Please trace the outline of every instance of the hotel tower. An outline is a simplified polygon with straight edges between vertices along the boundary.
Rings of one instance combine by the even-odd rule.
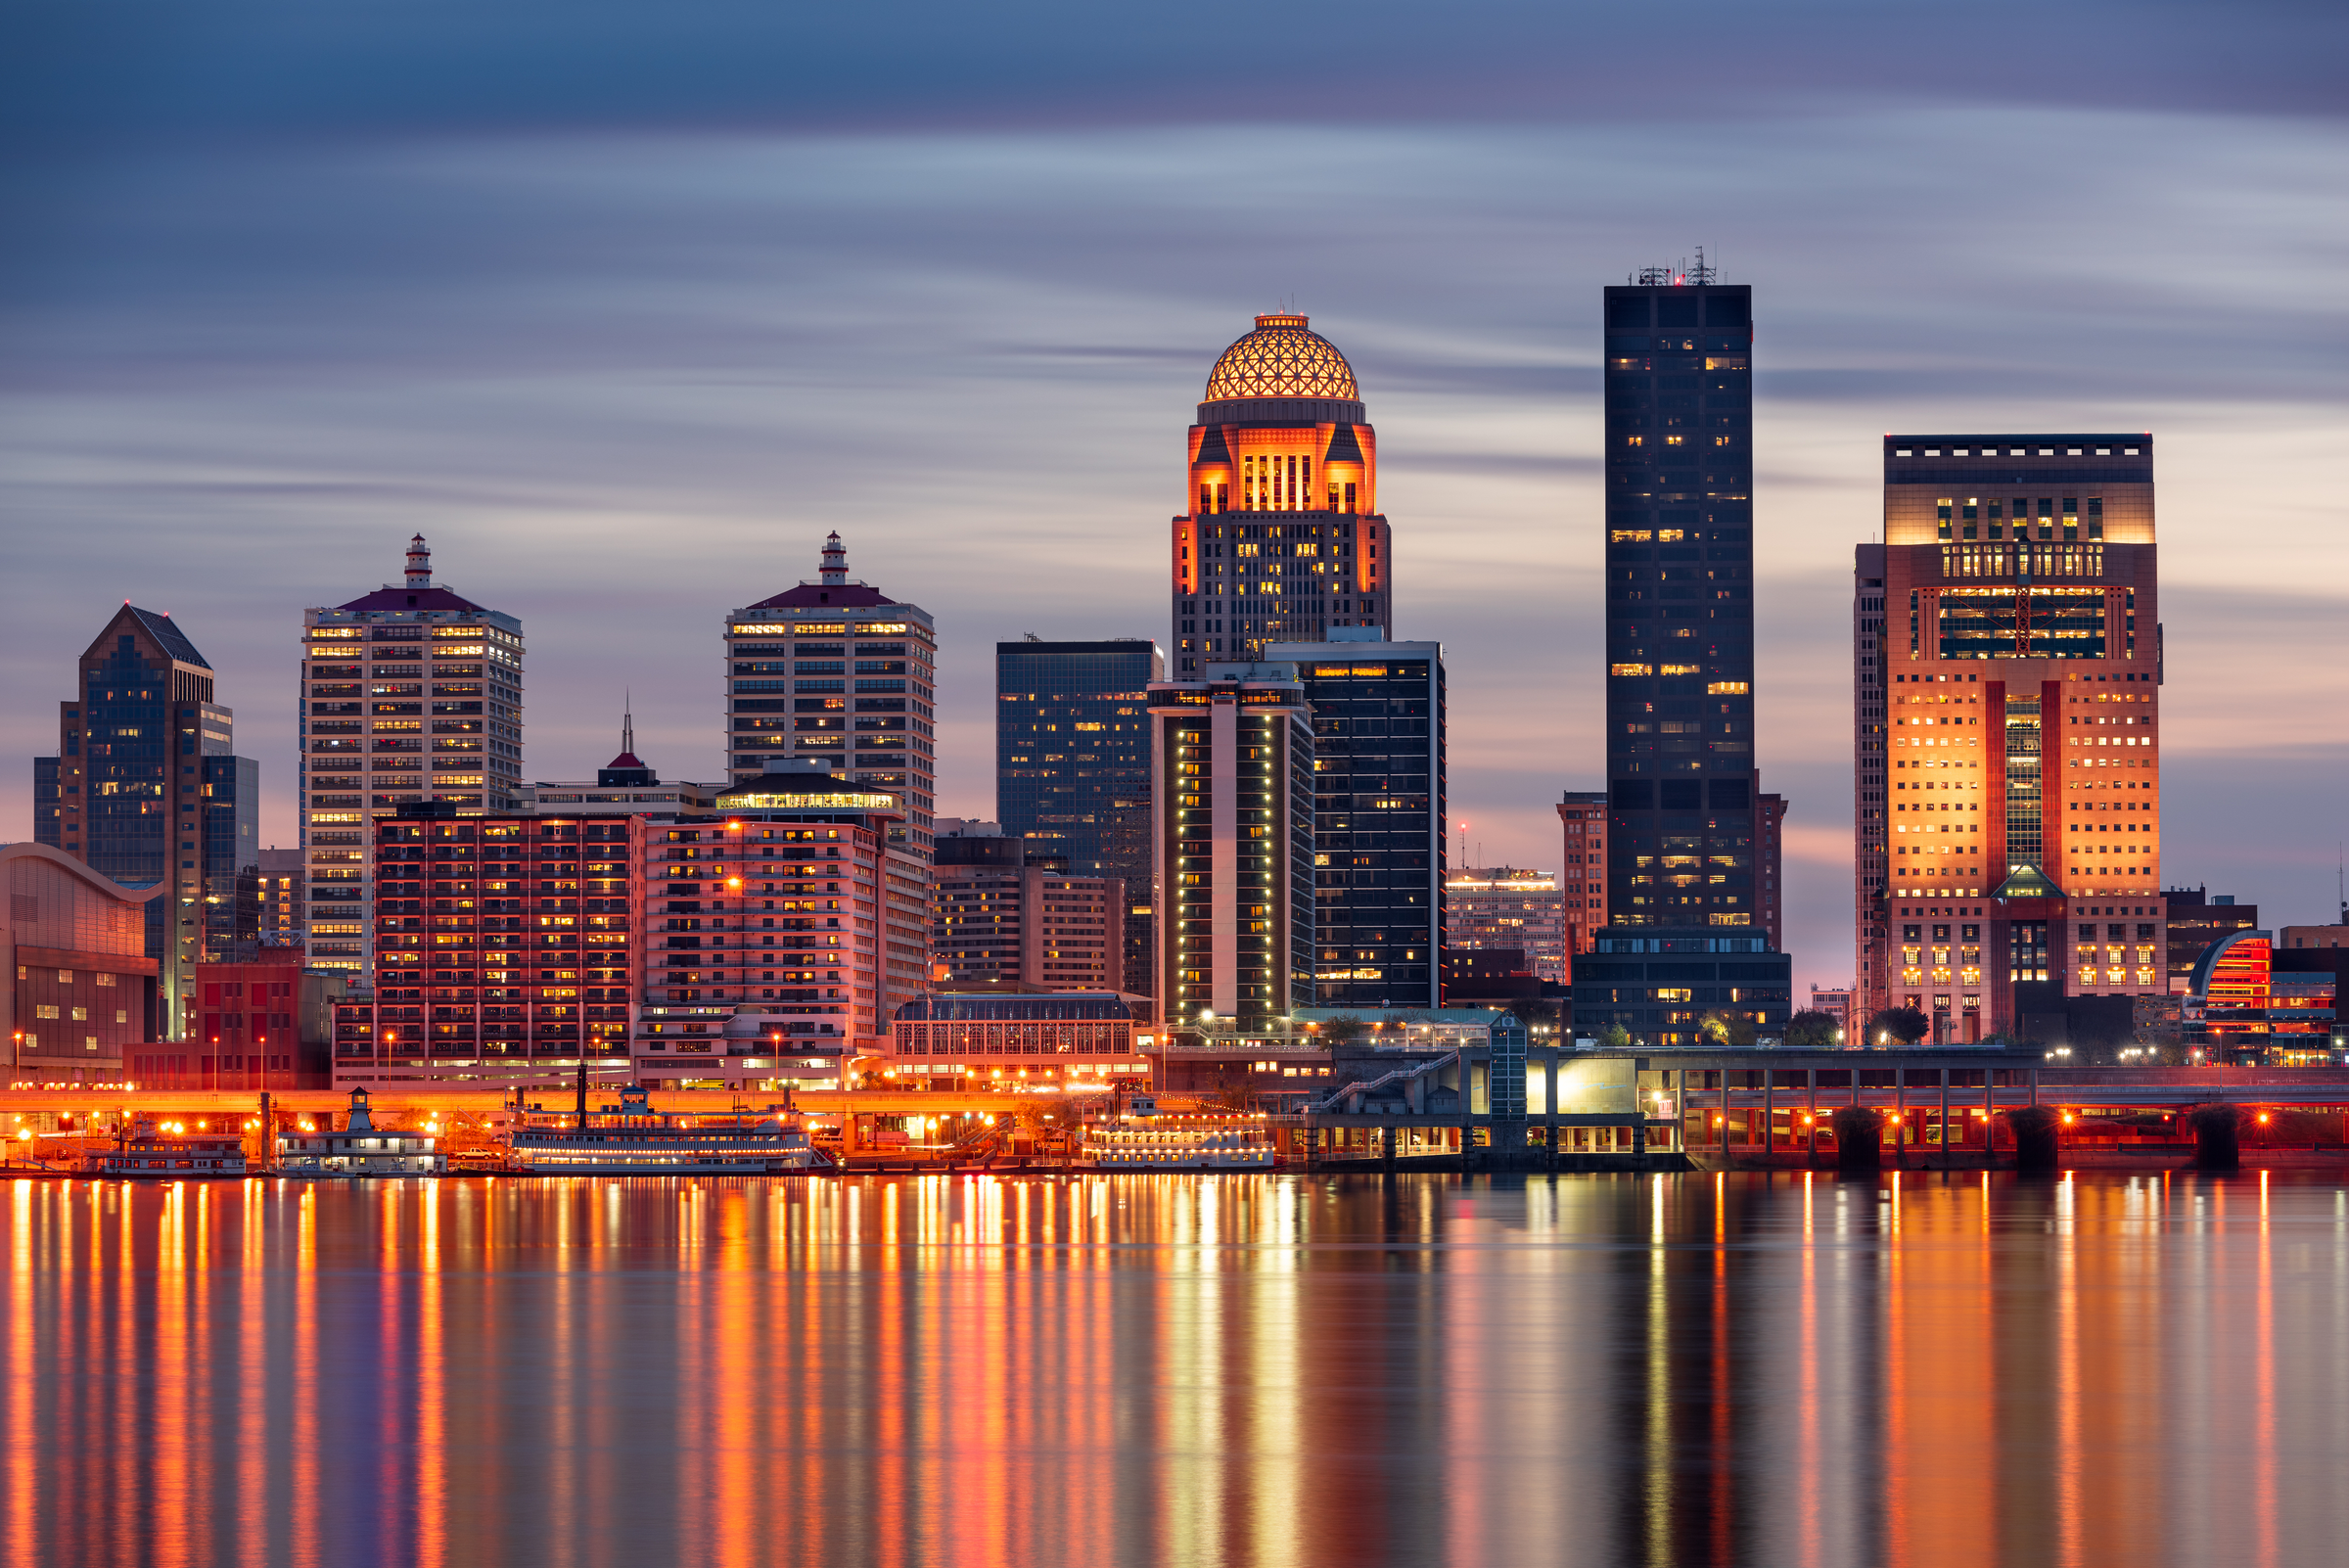
[[[420,533],[409,541],[403,584],[389,584],[343,605],[305,610],[299,693],[301,848],[305,864],[306,954],[310,967],[361,971],[368,969],[376,916],[367,846],[376,838],[371,825],[406,805],[432,800],[450,803],[461,816],[517,810],[521,794],[523,629],[518,618],[482,607],[433,580],[430,550]]]
[[[723,631],[728,778],[736,790],[758,783],[778,765],[827,769],[845,796],[887,790],[902,808],[886,826],[886,896],[863,915],[884,922],[879,1027],[884,1031],[895,1004],[920,990],[927,974],[927,918],[935,805],[935,624],[928,611],[888,598],[870,583],[851,578],[843,540],[832,531],[822,551],[818,576],[728,614]]]
[[[1913,1007],[1932,1021],[1936,1040],[2052,1037],[2045,1020],[2100,1009],[2121,1029],[2133,997],[2167,989],[2159,847],[2159,641],[2151,437],[2143,435],[1958,435],[1886,436],[1882,543],[1858,547],[1854,596],[1857,954],[1864,1008]]]
[[[1376,509],[1376,439],[1347,359],[1300,314],[1269,313],[1218,358],[1187,438],[1186,512],[1172,519],[1171,548],[1176,680],[1198,680],[1206,663],[1251,662],[1271,642],[1320,643],[1330,626],[1370,626],[1389,634],[1392,553],[1386,519]]]

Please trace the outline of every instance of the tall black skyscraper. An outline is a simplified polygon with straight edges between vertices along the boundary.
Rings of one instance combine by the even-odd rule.
[[[234,756],[232,711],[213,701],[213,669],[169,617],[124,604],[79,659],[75,695],[60,704],[60,754],[54,765],[58,815],[41,823],[45,841],[128,888],[165,885],[169,893],[148,902],[147,954],[159,960],[160,1031],[176,1039],[184,1027],[184,1005],[196,963],[235,957],[234,944],[252,938],[257,918],[257,763]]]
[[[1152,974],[1151,761],[1147,688],[1165,675],[1165,657],[1148,638],[1072,642],[1022,641],[997,643],[997,819],[1005,833],[1028,841],[1028,853],[1064,857],[1069,876],[1124,878],[1126,990],[1146,991]]]
[[[1609,805],[1608,911],[1615,926],[1732,927],[1760,923],[1753,684],[1751,288],[1719,284],[1702,266],[1693,272],[1646,271],[1636,284],[1605,289],[1607,705]]]

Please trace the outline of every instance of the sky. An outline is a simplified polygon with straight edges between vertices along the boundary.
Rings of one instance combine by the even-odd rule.
[[[18,3],[0,64],[0,515],[8,543],[0,715],[12,752],[0,837],[30,837],[30,756],[51,751],[74,658],[123,599],[171,615],[207,656],[264,782],[263,843],[293,844],[299,613],[397,579],[408,534],[428,534],[439,581],[526,623],[528,772],[577,778],[614,753],[623,691],[633,691],[639,753],[670,778],[720,774],[724,614],[813,575],[825,532],[845,535],[853,573],[939,620],[941,814],[992,815],[991,644],[1013,638],[1169,637],[1165,524],[1183,501],[1182,438],[1211,363],[1257,312],[1293,304],[1351,358],[1381,442],[1382,501],[1395,532],[1395,633],[1447,645],[1451,802],[1477,863],[1559,864],[1558,793],[1601,785],[1599,289],[1642,265],[1706,254],[1755,295],[1758,752],[1766,787],[1787,794],[1787,937],[1798,990],[1851,977],[1850,566],[1880,518],[1878,437],[1897,430],[2155,432],[2165,646],[2165,881],[2257,899],[2269,924],[2331,919],[2344,819],[2344,469],[2349,467],[2349,127],[2339,76],[2349,12],[2314,4],[1685,4],[1669,11],[1501,3],[799,8],[727,4]]]

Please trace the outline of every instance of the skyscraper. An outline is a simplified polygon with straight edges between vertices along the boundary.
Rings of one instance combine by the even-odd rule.
[[[1177,679],[1198,679],[1205,663],[1254,660],[1268,641],[1319,642],[1329,626],[1370,626],[1385,636],[1391,618],[1392,552],[1386,520],[1376,509],[1376,443],[1351,367],[1333,344],[1309,330],[1303,314],[1267,313],[1217,360],[1188,437],[1186,509],[1173,520],[1170,557]]]
[[[2074,1011],[2082,998],[2119,999],[2166,990],[2165,902],[2159,891],[2158,625],[2151,437],[2141,435],[1921,435],[1884,438],[1884,543],[1858,548],[1855,588],[1856,674],[1855,717],[1861,782],[1855,832],[1864,1005],[1914,1007],[1928,1016],[1940,1040],[2032,1031],[2031,1018]]]
[[[903,809],[885,826],[892,886],[874,913],[889,922],[883,946],[881,1018],[926,983],[927,916],[935,796],[935,623],[928,612],[888,598],[870,583],[851,579],[842,537],[833,531],[822,550],[819,576],[729,614],[725,629],[728,775],[737,787],[760,781],[771,762],[812,763],[834,771],[837,783],[893,792]]]
[[[1268,663],[1293,667],[1312,713],[1313,734],[1314,1006],[1365,1008],[1432,1008],[1442,1006],[1441,953],[1445,919],[1446,820],[1445,678],[1441,643],[1379,641],[1368,627],[1359,638],[1341,631],[1332,642],[1272,644],[1265,651]]]
[[[180,1038],[192,970],[238,935],[239,912],[257,916],[257,897],[240,896],[238,868],[256,860],[255,763],[233,756],[232,711],[213,702],[213,670],[169,617],[124,604],[79,659],[76,696],[61,704],[55,846],[124,887],[167,890],[145,903],[147,954],[158,961],[158,1029]]]
[[[1314,750],[1311,713],[1292,666],[1210,663],[1199,679],[1157,683],[1150,688],[1153,732],[1155,878],[1163,893],[1156,993],[1167,1025],[1192,1025],[1205,1013],[1256,1024],[1314,1003]]]
[[[426,799],[449,803],[462,815],[517,811],[522,777],[524,639],[519,619],[478,605],[432,579],[430,551],[420,533],[409,542],[403,584],[389,584],[343,605],[304,611],[304,662],[300,673],[301,846],[306,863],[307,959],[310,967],[369,971],[375,915],[368,853],[372,824]]]
[[[1757,782],[1754,748],[1751,460],[1751,290],[1720,284],[1702,267],[1693,272],[1648,271],[1634,285],[1605,289],[1605,396],[1607,751],[1610,814],[1608,914],[1615,925],[1743,926],[1759,922]]]
[[[1121,879],[1127,904],[1118,919],[1128,992],[1147,990],[1151,969],[1150,730],[1146,688],[1166,675],[1164,656],[1152,641],[1138,638],[1082,642],[1019,641],[996,644],[997,818],[1005,832],[1028,840],[1032,850],[1061,857],[1068,877]]]

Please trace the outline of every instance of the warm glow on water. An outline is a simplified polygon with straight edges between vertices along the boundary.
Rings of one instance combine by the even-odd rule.
[[[7,1185],[0,1543],[6,1563],[946,1565],[1781,1564],[2311,1564],[2349,1552],[2349,1195],[2334,1177],[2085,1176],[2054,1183],[1911,1174],[1855,1185],[1820,1176],[1322,1179],[1297,1176],[911,1177],[834,1181],[505,1180]]]

